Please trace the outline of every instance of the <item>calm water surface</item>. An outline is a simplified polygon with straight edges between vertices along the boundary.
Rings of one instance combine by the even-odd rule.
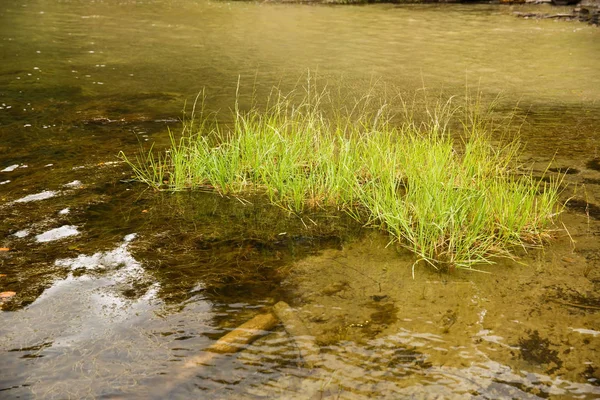
[[[341,7],[213,2],[198,0],[117,1],[3,0],[0,11],[0,292],[17,292],[2,304],[0,319],[0,398],[291,398],[520,398],[600,398],[600,245],[600,30],[578,23],[520,20],[510,14],[518,8],[483,5],[433,5]],[[239,79],[244,107],[253,91],[260,100],[276,84],[286,90],[305,83],[307,71],[320,82],[351,96],[361,95],[376,82],[406,94],[425,88],[449,96],[463,96],[467,87],[480,92],[485,102],[498,98],[497,115],[517,114],[526,148],[524,160],[541,173],[552,160],[551,173],[563,171],[575,200],[564,214],[554,242],[545,249],[521,254],[520,263],[501,262],[486,268],[491,274],[439,274],[424,267],[411,279],[412,255],[387,246],[386,236],[366,230],[342,216],[316,214],[300,221],[254,198],[248,203],[207,193],[155,194],[128,180],[130,173],[115,155],[122,150],[132,155],[141,144],[166,144],[169,128],[177,132],[183,108],[205,87],[209,110],[232,108]],[[321,349],[321,366],[313,371],[304,368],[293,341],[281,326],[238,354],[218,358],[188,373],[182,365],[224,334],[280,300],[293,304]]]

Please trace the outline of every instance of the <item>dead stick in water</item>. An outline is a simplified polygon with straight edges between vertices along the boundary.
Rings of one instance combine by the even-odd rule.
[[[320,349],[315,342],[314,338],[294,309],[290,307],[287,303],[281,301],[273,306],[273,312],[281,321],[285,330],[295,343],[303,360],[304,365],[312,370],[309,375],[302,380],[299,384],[299,388],[302,388],[304,397],[308,400],[330,399],[337,398],[338,394],[332,393],[327,389],[328,383],[332,378],[325,368],[320,368],[324,365],[324,361],[320,354]],[[315,388],[315,382],[322,382],[319,386]]]
[[[249,344],[272,329],[278,322],[277,318],[270,313],[258,315],[251,319],[225,335],[205,350],[206,354],[202,354],[191,358],[183,365],[187,368],[203,364],[215,357],[216,354],[234,353],[244,348],[245,345]]]
[[[320,349],[315,343],[313,337],[297,314],[287,303],[281,301],[274,305],[273,310],[275,314],[283,324],[284,328],[293,340],[297,347],[305,365],[311,369],[321,364]]]
[[[286,303],[281,301],[274,305],[273,313],[260,314],[225,335],[209,347],[201,354],[190,358],[179,371],[165,387],[163,392],[155,398],[170,398],[169,394],[180,384],[190,379],[197,371],[196,367],[207,364],[217,358],[220,354],[233,353],[241,350],[247,345],[270,330],[281,320],[286,331],[291,337],[299,351],[305,365],[312,369],[322,363],[319,347],[314,342],[314,338],[292,308]]]
[[[272,313],[260,314],[239,326],[219,339],[200,354],[190,358],[172,377],[172,379],[164,386],[161,392],[152,396],[157,399],[172,398],[171,393],[176,387],[185,382],[197,373],[197,367],[208,364],[217,358],[222,354],[233,353],[240,351],[247,345],[265,334],[277,325],[278,321],[276,317]]]

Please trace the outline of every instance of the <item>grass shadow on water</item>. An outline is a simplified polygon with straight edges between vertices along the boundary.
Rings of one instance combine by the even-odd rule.
[[[286,276],[287,268],[295,261],[326,248],[339,248],[347,241],[354,239],[363,232],[360,224],[346,216],[332,217],[325,213],[315,213],[305,216],[306,222],[299,218],[289,218],[288,213],[269,204],[263,196],[247,196],[244,204],[232,196],[219,197],[212,194],[194,191],[174,193],[145,193],[137,207],[149,211],[140,215],[146,215],[147,221],[143,231],[153,233],[135,242],[132,246],[137,258],[144,260],[145,267],[160,284],[159,297],[170,304],[181,304],[194,297],[208,298],[215,302],[244,301],[251,303],[257,298],[286,298],[279,283]]]

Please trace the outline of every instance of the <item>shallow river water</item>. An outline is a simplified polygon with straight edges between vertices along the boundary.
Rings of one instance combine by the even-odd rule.
[[[600,398],[600,32],[597,27],[557,21],[516,19],[511,13],[524,7],[485,5],[328,6],[214,2],[199,0],[3,0],[0,6],[0,194],[0,399],[160,398],[253,399],[480,398]],[[242,201],[209,193],[157,193],[130,181],[131,171],[116,158],[119,150],[133,155],[141,144],[166,144],[169,128],[177,132],[183,108],[205,87],[209,110],[232,108],[239,79],[242,108],[251,93],[262,99],[274,84],[288,90],[309,74],[336,90],[361,95],[376,82],[409,94],[423,88],[449,96],[461,96],[468,87],[477,90],[486,102],[498,98],[497,115],[517,115],[526,147],[523,160],[541,175],[550,162],[549,174],[566,173],[564,199],[571,198],[547,247],[519,253],[519,260],[481,267],[490,274],[460,272],[442,274],[420,265],[411,277],[414,255],[388,244],[385,234],[363,228],[345,216],[316,213],[300,220],[255,197]],[[215,357],[191,371],[183,366],[226,333],[281,300],[291,304],[321,350],[319,368],[307,369],[292,339],[281,325],[237,354]]]

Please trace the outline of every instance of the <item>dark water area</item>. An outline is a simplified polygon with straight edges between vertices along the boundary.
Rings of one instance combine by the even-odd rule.
[[[135,1],[83,1],[5,0],[0,5],[0,288],[0,302],[0,399],[158,398],[255,399],[475,398],[479,399],[600,398],[600,243],[600,73],[600,30],[585,24],[515,18],[511,13],[532,6],[463,5],[429,5],[341,7],[179,0]],[[526,149],[522,160],[540,175],[566,174],[564,200],[572,196],[546,248],[521,250],[518,262],[503,260],[482,268],[490,274],[442,273],[420,265],[411,277],[414,255],[388,244],[390,238],[330,209],[297,217],[269,204],[259,195],[236,199],[207,192],[158,193],[130,180],[131,172],[116,155],[136,153],[141,145],[164,147],[199,92],[205,88],[207,109],[226,111],[233,107],[239,81],[241,107],[247,107],[252,95],[263,100],[275,84],[285,90],[306,85],[306,75],[352,99],[377,85],[408,94],[422,91],[460,97],[469,87],[487,103],[499,99],[493,115],[506,119],[513,114]],[[280,325],[239,353],[217,357],[182,380],[184,364],[225,334],[282,299],[294,307],[321,350],[321,367],[306,369],[293,340]]]

